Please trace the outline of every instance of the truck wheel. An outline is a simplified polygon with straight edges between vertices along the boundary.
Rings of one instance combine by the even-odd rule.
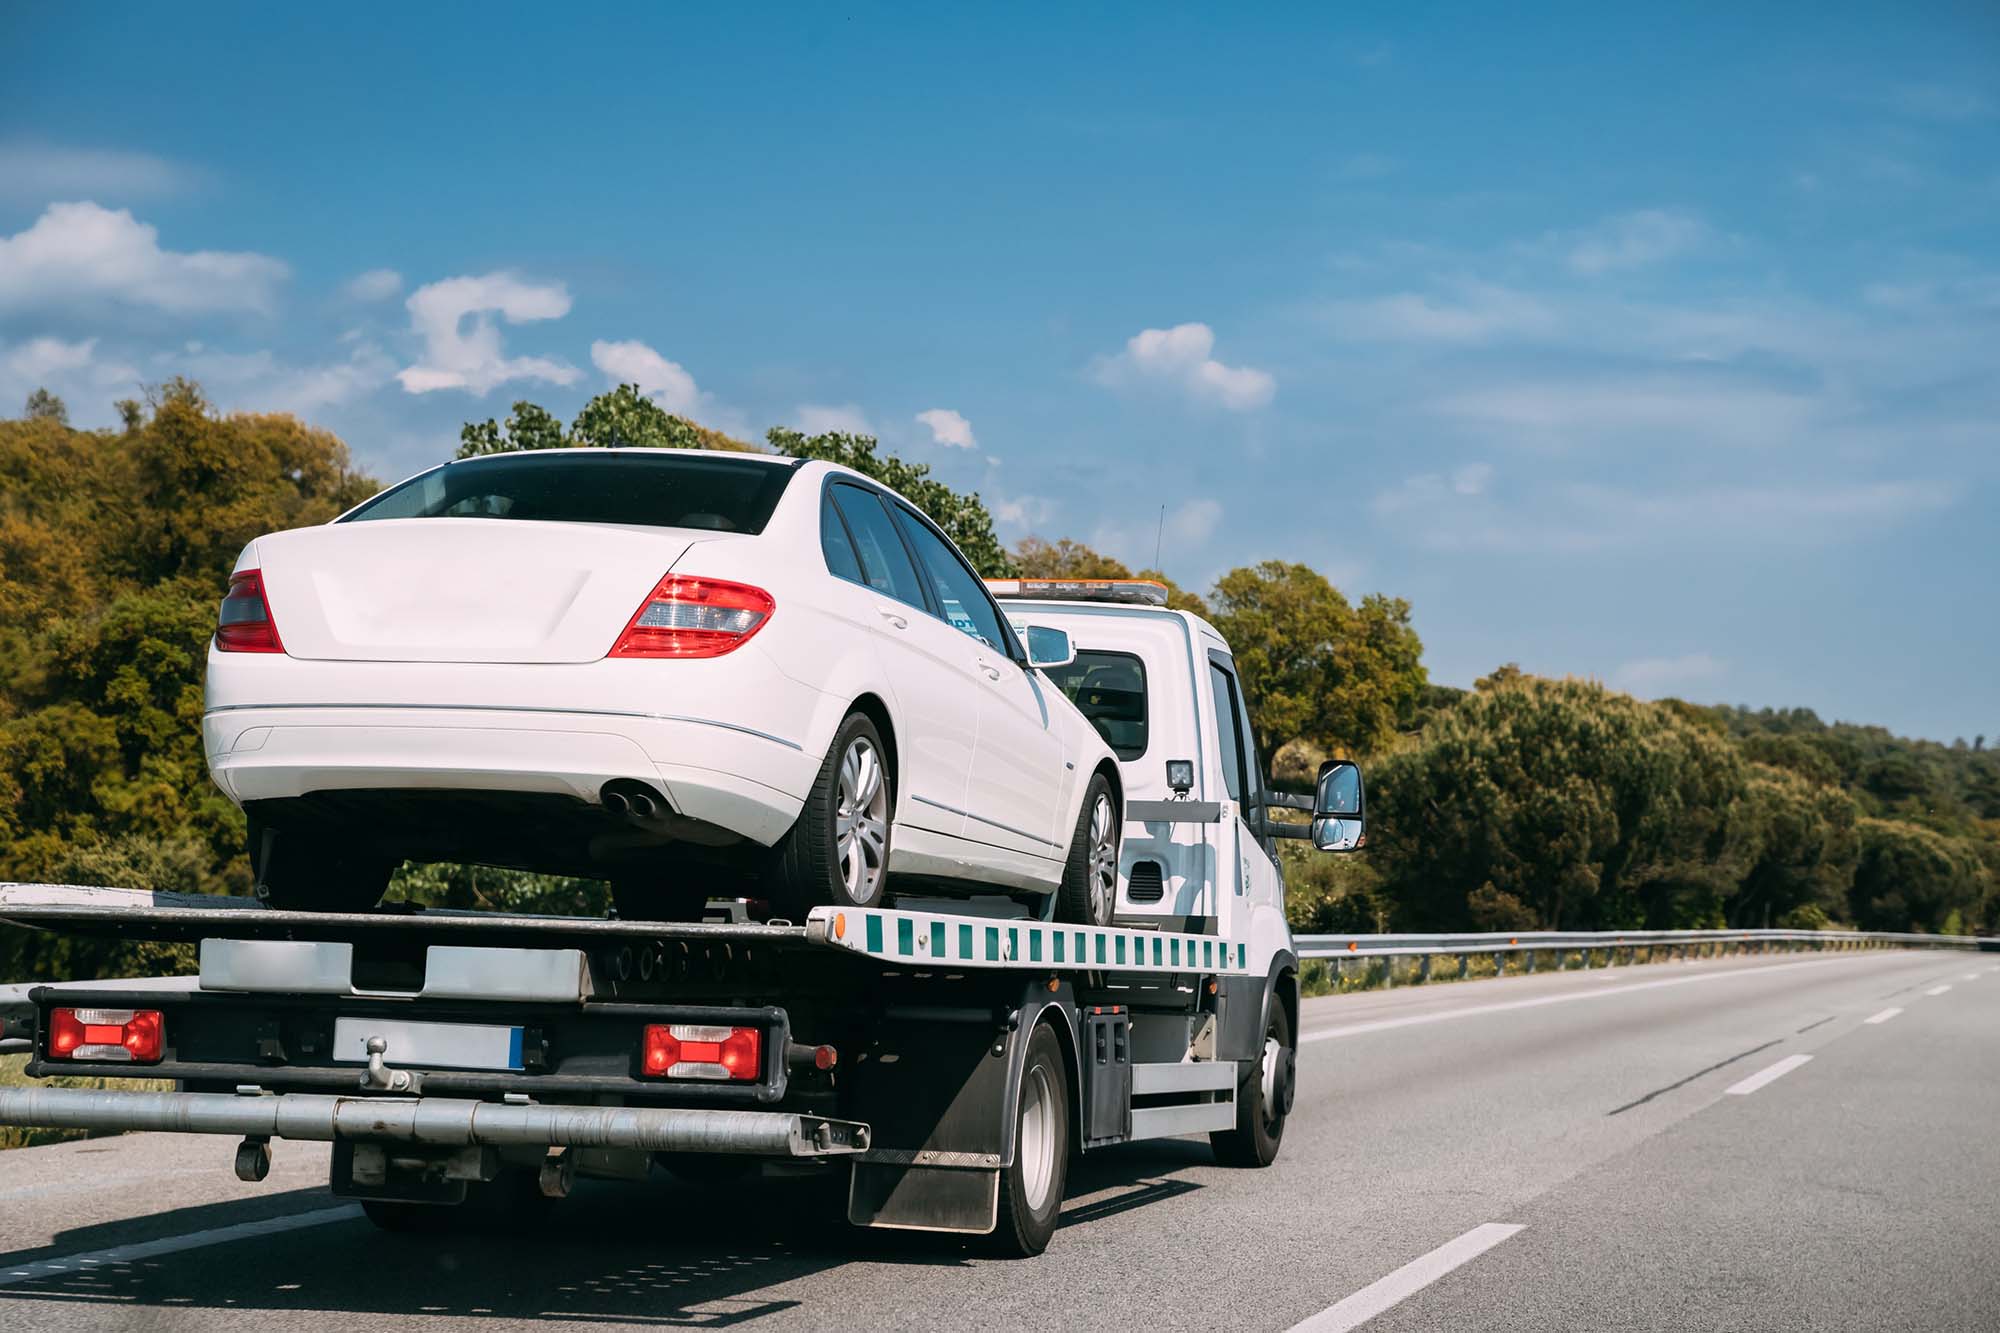
[[[354,854],[352,849],[298,832],[273,829],[252,815],[248,820],[248,850],[257,897],[267,906],[278,909],[315,912],[365,912],[375,907],[384,895],[396,863]]]
[[[1017,1145],[1014,1163],[1001,1170],[994,1244],[1001,1254],[1012,1257],[1030,1257],[1042,1253],[1054,1234],[1064,1196],[1070,1145],[1070,1105],[1064,1064],[1056,1034],[1044,1023],[1031,1035],[1023,1069],[1017,1111]]]
[[[1220,1165],[1260,1168],[1271,1164],[1278,1155],[1287,1115],[1292,1104],[1295,1058],[1289,1021],[1283,1005],[1274,995],[1271,1000],[1261,1059],[1243,1062],[1246,1072],[1237,1089],[1237,1125],[1233,1130],[1211,1132],[1211,1145]]]
[[[1116,907],[1121,824],[1108,780],[1100,773],[1093,775],[1082,803],[1057,896],[1057,915],[1063,922],[1098,927],[1110,926]]]
[[[774,849],[776,898],[800,917],[813,906],[878,907],[884,902],[892,828],[893,780],[886,762],[886,751],[875,725],[865,714],[853,713],[841,725],[796,823]]]

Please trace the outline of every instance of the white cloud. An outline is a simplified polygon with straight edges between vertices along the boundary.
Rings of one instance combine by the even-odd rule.
[[[1165,518],[1164,535],[1179,544],[1195,545],[1205,542],[1213,535],[1222,517],[1223,509],[1220,503],[1211,499],[1196,499],[1170,510]]]
[[[1438,400],[1435,411],[1487,428],[1498,428],[1531,445],[1560,448],[1596,445],[1624,448],[1638,441],[1766,447],[1796,440],[1821,408],[1813,396],[1752,383],[1711,382],[1701,375],[1662,375],[1587,380],[1523,381],[1464,391]]]
[[[599,340],[591,344],[591,360],[613,385],[631,383],[668,412],[683,416],[692,416],[705,399],[691,374],[678,363],[668,360],[647,344],[636,340],[612,342]]]
[[[920,412],[915,419],[930,429],[934,442],[949,447],[971,449],[976,447],[976,440],[969,421],[957,411],[939,408]]]
[[[1100,360],[1093,371],[1098,383],[1114,388],[1145,380],[1175,384],[1190,395],[1234,411],[1250,411],[1267,405],[1275,394],[1275,379],[1270,373],[1252,367],[1230,367],[1212,358],[1215,336],[1211,327],[1199,322],[1181,324],[1169,329],[1146,329],[1129,340],[1123,353]]]
[[[1465,284],[1446,299],[1407,291],[1368,299],[1334,301],[1322,313],[1335,336],[1351,341],[1478,343],[1505,336],[1545,336],[1559,331],[1562,322],[1557,311],[1543,300],[1502,287],[1485,284]]]
[[[1709,654],[1699,652],[1670,657],[1637,659],[1620,665],[1612,672],[1611,683],[1618,688],[1644,697],[1658,697],[1717,680],[1726,674],[1726,663]]]
[[[33,390],[43,387],[65,399],[73,421],[85,428],[108,424],[113,420],[111,405],[115,398],[137,395],[142,377],[137,367],[118,359],[99,357],[97,337],[71,341],[50,337],[39,337],[7,347],[0,345],[0,414],[13,414]]]
[[[1595,228],[1568,240],[1568,265],[1579,274],[1592,275],[1655,264],[1675,257],[1710,241],[1712,232],[1702,220],[1690,214],[1657,209],[1639,211],[1612,218]]]
[[[386,268],[376,268],[360,273],[343,285],[342,292],[347,299],[357,302],[370,303],[390,299],[401,292],[403,285],[403,276],[395,270]]]
[[[809,436],[830,433],[839,433],[874,436],[874,429],[859,406],[851,403],[842,405],[801,404],[794,411],[794,427]]]
[[[1490,464],[1474,463],[1457,468],[1452,475],[1452,487],[1455,493],[1466,496],[1478,495],[1484,492],[1494,475],[1494,469]]]
[[[1101,522],[1090,534],[1088,544],[1098,550],[1115,556],[1134,568],[1153,567],[1156,550],[1167,565],[1186,559],[1189,549],[1202,546],[1215,534],[1223,516],[1223,506],[1211,498],[1189,500],[1160,514],[1156,511],[1135,522]]]
[[[66,147],[37,142],[16,141],[0,144],[0,199],[41,204],[51,200],[93,197],[131,198],[160,196],[177,192],[194,182],[194,173],[163,158],[142,152]]]
[[[137,221],[127,209],[110,210],[90,202],[52,204],[32,226],[12,237],[0,237],[0,309],[70,307],[81,301],[102,300],[154,307],[174,313],[271,309],[277,286],[289,275],[287,265],[273,258],[251,252],[176,252],[160,248],[156,227]]]
[[[994,495],[986,500],[998,526],[1025,534],[1051,521],[1059,510],[1058,504],[1050,498],[1029,494],[1010,497]]]
[[[40,337],[19,345],[8,352],[5,362],[7,373],[15,378],[36,380],[70,374],[91,364],[97,339],[93,338],[70,342],[51,337]]]
[[[480,396],[507,381],[526,379],[565,385],[575,382],[582,372],[559,360],[540,357],[506,358],[494,314],[513,324],[561,318],[569,312],[572,302],[563,284],[534,284],[507,272],[455,277],[421,286],[406,301],[413,331],[425,341],[425,351],[420,361],[397,374],[406,391],[415,394],[457,388]]]

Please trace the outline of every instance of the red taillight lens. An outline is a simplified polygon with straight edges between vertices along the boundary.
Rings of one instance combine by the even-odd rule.
[[[73,1008],[58,1008],[51,1011],[48,1052],[51,1058],[112,1062],[157,1063],[163,1055],[164,1032],[162,1011]]]
[[[669,575],[661,580],[641,606],[610,651],[610,657],[645,658],[703,658],[723,655],[742,645],[768,622],[776,604],[767,592],[748,585],[713,579]]]
[[[758,1028],[675,1024],[671,1025],[649,1025],[644,1029],[642,1070],[646,1076],[731,1081],[755,1081],[760,1077],[762,1033]]]
[[[241,570],[231,575],[228,591],[221,603],[215,638],[217,648],[222,651],[280,653],[284,651],[264,592],[260,570]]]

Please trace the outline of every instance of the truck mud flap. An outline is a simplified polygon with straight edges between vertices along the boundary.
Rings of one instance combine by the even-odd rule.
[[[984,1167],[924,1166],[886,1161],[858,1160],[853,1164],[849,1200],[849,1221],[856,1226],[987,1235],[996,1228],[999,1169]]]

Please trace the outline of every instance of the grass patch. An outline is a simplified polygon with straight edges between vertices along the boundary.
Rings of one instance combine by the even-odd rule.
[[[142,1091],[172,1091],[172,1081],[155,1079],[120,1079],[57,1077],[44,1079],[26,1077],[25,1068],[29,1057],[25,1055],[0,1056],[0,1087],[44,1086],[93,1089],[114,1088]],[[0,1126],[0,1150],[41,1145],[75,1139],[107,1136],[93,1131]]]

